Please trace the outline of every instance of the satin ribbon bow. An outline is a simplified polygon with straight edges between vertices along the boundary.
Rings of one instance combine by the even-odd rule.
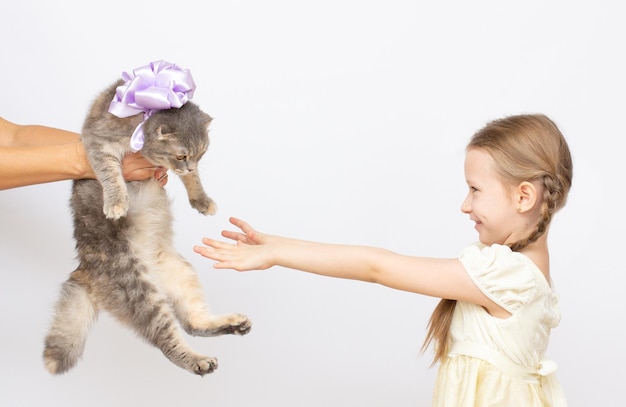
[[[126,82],[116,88],[116,93],[109,107],[109,112],[118,117],[123,118],[144,112],[144,119],[135,129],[130,140],[130,145],[133,152],[140,151],[144,144],[143,124],[154,112],[172,108],[179,108],[192,98],[196,86],[189,70],[181,68],[167,61],[159,60],[138,68],[134,69],[132,73],[123,72],[122,77]]]

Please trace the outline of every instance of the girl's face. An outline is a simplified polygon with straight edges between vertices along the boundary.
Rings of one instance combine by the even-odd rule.
[[[465,175],[469,190],[468,194],[461,207],[462,212],[468,214],[471,220],[475,222],[475,228],[478,232],[480,242],[487,245],[513,243],[521,238],[519,231],[520,227],[517,206],[514,196],[514,188],[504,183],[495,170],[495,162],[489,153],[482,149],[474,148],[467,151],[465,162]]]

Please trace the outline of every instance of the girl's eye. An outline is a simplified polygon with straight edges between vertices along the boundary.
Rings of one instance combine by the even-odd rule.
[[[176,158],[177,160],[182,161],[187,159],[187,156],[185,155],[177,155]]]
[[[477,192],[478,190],[476,187],[470,186],[470,191],[473,192]]]

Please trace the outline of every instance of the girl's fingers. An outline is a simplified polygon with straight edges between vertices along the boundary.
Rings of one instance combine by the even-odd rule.
[[[224,242],[208,238],[206,238],[206,237],[202,239],[203,244],[204,244],[209,247],[215,249],[227,249],[232,247],[233,245],[229,243]]]
[[[227,231],[222,231],[222,236],[235,241],[238,242],[242,242],[248,244],[250,243],[249,237],[239,232]]]
[[[193,251],[205,257],[218,262],[222,262],[229,259],[229,256],[226,251],[214,248],[214,246],[194,246]]]
[[[234,217],[230,217],[230,222],[244,232],[244,234],[249,235],[255,232],[255,230],[246,222],[240,219]]]
[[[241,225],[245,223],[244,221],[235,217],[230,217],[229,219],[230,223],[236,226],[241,229],[242,229]]]
[[[252,245],[261,243],[265,235],[256,231],[255,229],[246,222],[242,220],[237,218],[231,217],[230,220],[231,223],[239,228],[244,233],[235,235],[234,232],[228,232],[229,236],[236,236],[236,239],[232,237],[234,241],[235,240],[246,243]]]
[[[210,252],[207,247],[199,246],[194,246],[193,249],[193,251],[203,256],[204,257],[211,258],[210,256]]]

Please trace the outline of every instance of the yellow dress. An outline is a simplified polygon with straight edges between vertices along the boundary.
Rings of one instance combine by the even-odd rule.
[[[497,245],[487,246],[477,243],[465,248],[459,258],[469,275],[482,292],[512,315],[507,319],[492,318],[481,306],[461,301],[457,302],[450,328],[450,352],[440,365],[434,391],[433,407],[527,407],[566,406],[565,398],[555,376],[556,363],[544,359],[551,329],[557,326],[560,320],[558,297],[542,273],[529,258],[520,253],[512,252],[508,246]]]

